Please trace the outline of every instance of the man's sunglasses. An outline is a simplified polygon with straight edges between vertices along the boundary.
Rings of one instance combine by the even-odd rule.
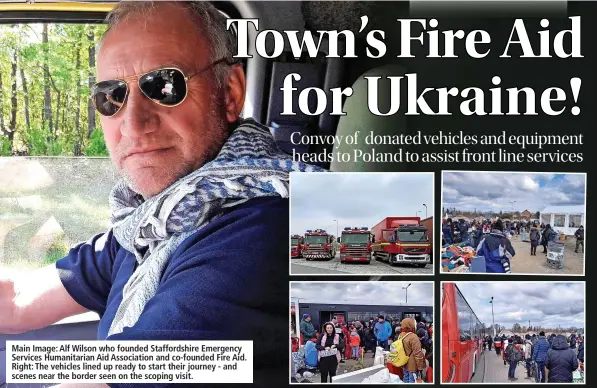
[[[127,79],[134,79],[138,77],[138,85],[142,93],[149,99],[159,105],[169,107],[174,107],[181,104],[186,99],[187,93],[187,81],[196,76],[221,63],[225,63],[229,65],[237,63],[226,58],[223,58],[186,77],[180,69],[173,67],[160,68],[143,74],[129,76],[124,79],[107,80],[96,83],[91,89],[91,99],[95,108],[101,115],[109,117],[113,116],[119,112],[124,105],[129,93],[129,89]]]

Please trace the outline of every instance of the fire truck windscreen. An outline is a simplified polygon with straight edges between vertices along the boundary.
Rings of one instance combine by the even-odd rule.
[[[291,245],[298,245],[298,240],[300,239],[296,238],[291,238]]]
[[[428,235],[427,231],[407,231],[403,232],[398,232],[398,240],[401,242],[421,242],[428,241]]]
[[[342,233],[342,243],[349,244],[364,243],[368,243],[369,241],[369,233]]]
[[[305,243],[308,244],[326,244],[327,242],[327,236],[311,236],[307,235],[306,237],[305,235]]]

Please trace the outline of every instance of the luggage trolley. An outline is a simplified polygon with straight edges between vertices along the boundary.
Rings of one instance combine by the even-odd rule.
[[[564,264],[564,242],[556,241],[549,241],[547,248],[547,267],[554,269],[562,269]]]

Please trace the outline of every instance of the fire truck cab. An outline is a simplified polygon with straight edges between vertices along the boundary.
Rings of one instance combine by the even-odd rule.
[[[430,239],[427,228],[420,224],[420,217],[387,217],[372,229],[375,235],[375,241],[372,245],[373,255],[376,259],[386,261],[390,264],[412,264],[422,268],[431,263],[431,248]]]
[[[291,258],[295,258],[302,257],[302,251],[304,240],[303,236],[297,235],[291,235]]]
[[[317,229],[313,230],[307,230],[304,239],[303,251],[302,253],[304,258],[308,260],[317,259],[333,259],[336,255],[336,249],[334,236],[329,234],[324,229]]]
[[[371,263],[371,254],[372,250],[371,246],[372,240],[372,235],[367,227],[355,228],[346,227],[342,232],[340,240],[340,259],[341,263],[356,262],[362,262]]]

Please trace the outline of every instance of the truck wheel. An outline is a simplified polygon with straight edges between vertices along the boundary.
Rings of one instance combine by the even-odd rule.
[[[426,266],[426,264],[417,264],[415,265],[419,268],[425,268]]]

